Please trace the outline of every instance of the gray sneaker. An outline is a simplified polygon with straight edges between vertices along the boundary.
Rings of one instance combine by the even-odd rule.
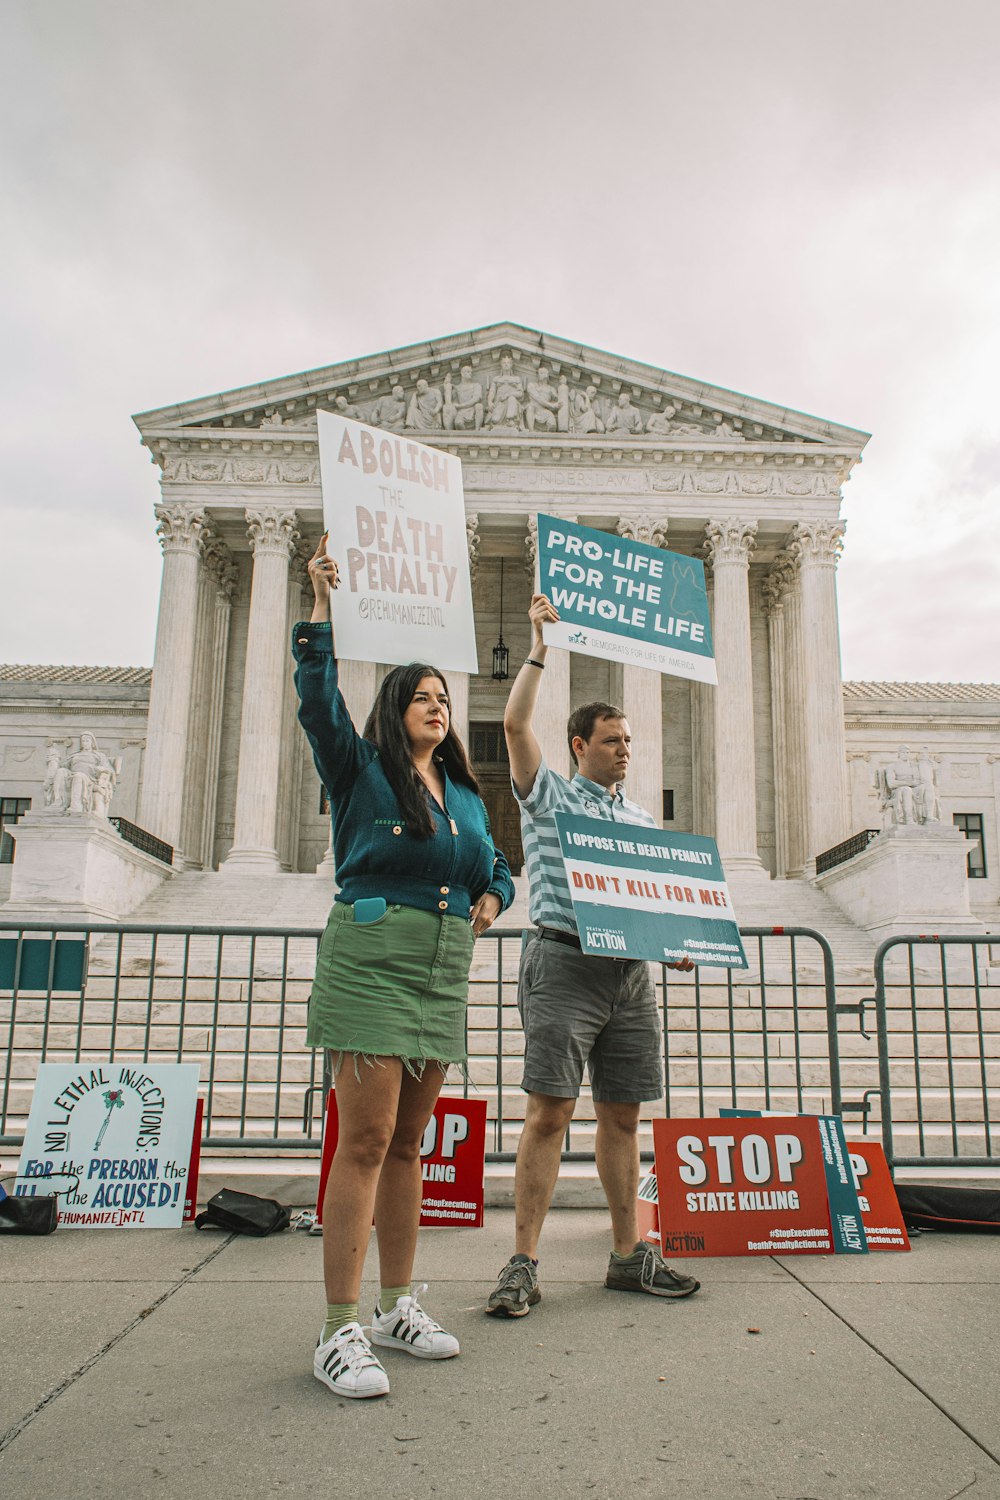
[[[514,1254],[499,1275],[497,1286],[489,1296],[485,1311],[492,1316],[513,1318],[526,1316],[531,1308],[541,1300],[536,1267],[526,1254]]]
[[[658,1246],[640,1240],[630,1256],[622,1258],[611,1256],[605,1283],[608,1288],[647,1293],[660,1297],[679,1298],[690,1296],[700,1288],[700,1281],[673,1270],[664,1262]]]

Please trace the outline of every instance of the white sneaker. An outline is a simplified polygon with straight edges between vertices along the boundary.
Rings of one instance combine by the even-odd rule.
[[[400,1297],[393,1308],[384,1314],[377,1305],[372,1322],[372,1342],[380,1347],[401,1349],[417,1357],[428,1359],[445,1359],[457,1356],[460,1351],[459,1340],[446,1332],[420,1307],[417,1296],[427,1290],[427,1284],[421,1284],[414,1295]]]
[[[327,1341],[318,1344],[314,1357],[314,1376],[337,1394],[352,1398],[365,1398],[386,1395],[389,1391],[389,1382],[385,1370],[372,1351],[364,1331],[356,1321],[341,1326]]]

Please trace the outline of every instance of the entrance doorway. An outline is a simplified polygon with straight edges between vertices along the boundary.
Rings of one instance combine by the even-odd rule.
[[[524,860],[521,838],[519,808],[511,790],[509,764],[502,722],[474,721],[470,723],[470,754],[481,788],[496,846],[503,851],[514,874],[520,873]]]

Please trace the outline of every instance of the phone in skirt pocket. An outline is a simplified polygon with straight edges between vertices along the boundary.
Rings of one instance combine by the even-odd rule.
[[[387,905],[385,898],[374,897],[372,898],[362,898],[355,901],[353,907],[355,924],[366,925],[376,922],[386,915]]]

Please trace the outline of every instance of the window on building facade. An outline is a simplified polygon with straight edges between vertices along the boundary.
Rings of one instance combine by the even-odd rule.
[[[14,841],[7,830],[18,822],[21,816],[31,808],[31,798],[0,797],[0,863],[7,864],[14,862]]]
[[[674,793],[672,789],[663,789],[662,804],[662,821],[673,821],[674,817]]]
[[[984,824],[983,815],[976,813],[954,813],[953,817],[954,825],[970,839],[976,841],[969,846],[967,862],[967,874],[969,878],[985,878],[987,874],[985,857]]]

